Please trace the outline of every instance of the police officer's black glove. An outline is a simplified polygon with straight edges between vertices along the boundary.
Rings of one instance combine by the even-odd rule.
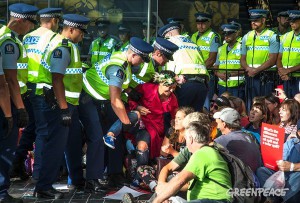
[[[17,125],[19,128],[23,128],[27,126],[29,119],[29,117],[27,111],[25,109],[21,108],[22,109],[17,109]]]
[[[13,128],[13,117],[5,117],[5,119],[4,119],[2,124],[2,128],[4,131],[4,135],[2,136],[4,140],[5,139],[8,138],[11,133],[11,132]]]
[[[67,127],[71,125],[71,113],[68,108],[66,109],[61,109],[61,123],[62,125]]]
[[[137,102],[141,99],[142,95],[142,94],[138,92],[134,89],[132,89],[128,94],[128,98],[136,102]]]

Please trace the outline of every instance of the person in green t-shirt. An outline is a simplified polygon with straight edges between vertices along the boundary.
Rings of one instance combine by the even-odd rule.
[[[208,200],[211,202],[227,202],[231,200],[231,197],[226,192],[232,187],[231,180],[231,176],[226,162],[216,150],[208,146],[209,140],[209,133],[210,129],[209,125],[197,122],[193,122],[189,123],[185,129],[185,136],[187,148],[192,155],[187,164],[181,172],[167,183],[159,183],[156,188],[157,197],[153,201],[154,203],[163,202],[175,194],[188,182],[190,182],[187,197],[187,201],[196,200],[199,202],[204,202]]]

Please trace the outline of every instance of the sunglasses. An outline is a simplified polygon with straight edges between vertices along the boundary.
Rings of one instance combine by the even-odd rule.
[[[210,108],[215,108],[213,109],[218,110],[219,108],[219,106],[217,104],[213,103],[211,103],[210,106]]]

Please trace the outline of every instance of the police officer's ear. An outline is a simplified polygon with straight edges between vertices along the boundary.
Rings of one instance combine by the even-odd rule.
[[[264,25],[266,22],[266,18],[262,18],[261,21]]]

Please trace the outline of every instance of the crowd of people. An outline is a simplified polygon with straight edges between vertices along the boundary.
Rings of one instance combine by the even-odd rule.
[[[190,36],[183,31],[182,18],[169,18],[168,23],[159,29],[156,37],[150,36],[150,44],[144,39],[130,36],[130,30],[124,25],[118,26],[120,42],[108,34],[108,21],[97,21],[99,37],[91,43],[87,63],[82,63],[79,43],[87,31],[90,19],[78,14],[62,14],[62,8],[46,8],[40,10],[34,6],[22,3],[9,5],[10,21],[0,29],[0,108],[0,202],[24,202],[8,194],[11,177],[20,177],[23,181],[29,178],[23,165],[29,151],[34,150],[34,163],[31,179],[35,184],[34,197],[49,199],[62,199],[65,193],[52,188],[59,176],[61,166],[66,165],[68,172],[67,186],[71,190],[103,194],[112,188],[127,186],[151,190],[154,194],[149,201],[162,203],[170,198],[179,202],[230,202],[234,199],[227,193],[233,186],[230,169],[227,162],[210,143],[216,143],[250,167],[257,187],[262,187],[266,181],[275,171],[264,167],[260,149],[261,126],[263,122],[282,127],[285,131],[284,140],[283,160],[278,160],[278,169],[286,173],[286,196],[262,196],[260,201],[277,202],[297,202],[300,190],[298,175],[300,169],[298,132],[300,128],[299,115],[299,56],[300,10],[289,10],[278,13],[278,27],[272,30],[266,27],[267,10],[259,9],[249,10],[252,30],[242,36],[241,26],[236,19],[227,19],[228,23],[221,26],[222,36],[211,29],[212,15],[200,12],[194,14],[198,31]],[[133,171],[130,177],[123,175],[124,161],[129,153],[136,161],[135,165],[127,165],[126,170]],[[284,89],[275,89],[274,77],[279,77]],[[123,202],[135,202],[131,194],[124,194]],[[169,162],[161,168],[155,167],[166,158]],[[186,200],[175,195],[180,191],[186,194]],[[85,156],[85,176],[83,172],[83,156]],[[150,25],[150,34],[154,35],[154,28]],[[64,26],[57,32],[61,22]],[[19,129],[22,136],[18,142]]]

